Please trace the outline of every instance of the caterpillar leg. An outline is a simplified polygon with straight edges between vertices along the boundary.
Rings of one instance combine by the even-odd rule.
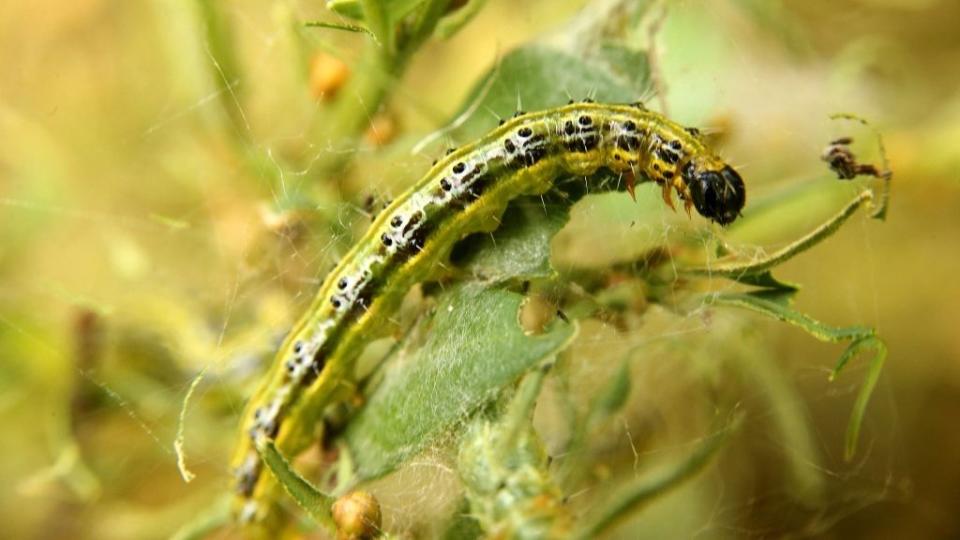
[[[660,185],[662,193],[662,197],[665,203],[674,211],[676,211],[676,208],[672,198],[673,189],[673,185],[662,181],[658,181],[659,186]]]
[[[635,172],[631,169],[624,172],[626,182],[626,189],[629,194],[634,202],[636,202],[635,191],[636,181],[636,177]]]
[[[684,208],[689,218],[692,218],[691,210],[693,206],[692,198],[686,185],[683,180],[679,178],[675,178],[672,183],[672,187],[676,190],[677,194],[684,203]]]

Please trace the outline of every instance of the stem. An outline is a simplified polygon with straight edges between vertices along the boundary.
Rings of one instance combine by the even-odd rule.
[[[428,0],[421,9],[413,25],[413,28],[409,38],[404,44],[399,54],[401,62],[406,62],[413,53],[433,34],[437,24],[442,16],[447,12],[451,0]]]
[[[739,424],[739,417],[735,419],[718,432],[707,437],[687,460],[667,471],[662,472],[651,479],[645,479],[624,491],[615,502],[573,535],[574,539],[583,540],[597,537],[622,519],[631,515],[647,503],[654,500],[692,478],[709,464],[719,449],[723,447],[729,435]]]
[[[234,53],[232,33],[224,15],[213,0],[200,0],[198,4],[204,26],[206,51],[213,65],[212,75],[217,89],[220,103],[233,128],[233,135],[246,139],[248,129],[239,99],[241,75],[238,62]]]
[[[236,57],[232,32],[225,15],[213,0],[199,0],[197,3],[203,25],[206,51],[211,65],[210,74],[215,84],[219,103],[225,117],[227,138],[242,161],[256,178],[267,178],[273,183],[277,183],[282,174],[278,169],[287,170],[286,164],[258,148],[252,136],[251,129],[243,110],[241,82],[243,78],[239,62]]]
[[[340,92],[342,97],[335,102],[321,124],[315,126],[314,140],[324,140],[332,149],[325,153],[313,164],[313,169],[320,178],[339,173],[353,157],[353,153],[348,151],[367,126],[371,117],[379,110],[415,52],[432,35],[437,23],[448,8],[449,0],[429,0],[423,4],[412,24],[409,37],[398,42],[396,29],[378,0],[365,0],[363,4],[366,22],[371,31],[376,37],[377,43],[368,42],[353,77]]]
[[[260,454],[261,458],[287,492],[316,522],[333,530],[334,524],[330,511],[335,498],[320,491],[299,475],[271,441],[256,444],[256,449]]]
[[[531,416],[542,386],[548,367],[543,365],[540,369],[535,369],[524,378],[510,404],[503,422],[505,429],[502,438],[498,445],[501,455],[508,455],[516,449],[518,440],[523,432],[531,428]]]
[[[395,55],[395,43],[394,34],[388,14],[383,8],[383,0],[361,0],[364,20],[376,39],[378,48],[382,48],[385,55],[391,57]]]
[[[704,275],[737,279],[747,276],[760,274],[773,268],[816,245],[836,232],[843,224],[860,206],[874,198],[870,191],[865,191],[860,194],[838,213],[805,236],[768,256],[755,261],[745,263],[737,261],[717,264],[718,265],[680,268],[679,273],[686,275]]]

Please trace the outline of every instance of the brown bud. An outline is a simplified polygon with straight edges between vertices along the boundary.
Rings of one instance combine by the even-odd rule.
[[[333,505],[331,509],[332,516],[338,531],[338,540],[361,540],[374,538],[380,535],[381,515],[379,503],[373,495],[364,491],[353,491],[339,498]]]
[[[388,113],[380,113],[373,117],[364,135],[365,141],[373,146],[382,146],[387,144],[393,140],[397,134],[398,128],[397,123],[394,117]]]
[[[350,75],[350,71],[347,65],[339,59],[326,53],[320,52],[315,55],[310,62],[309,77],[310,92],[315,99],[326,101],[333,99],[339,89],[343,87]]]

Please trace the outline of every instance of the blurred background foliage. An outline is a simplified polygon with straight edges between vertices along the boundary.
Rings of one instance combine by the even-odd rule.
[[[0,4],[0,417],[3,422],[0,515],[5,537],[159,538],[168,536],[224,491],[239,411],[259,371],[328,268],[365,227],[369,209],[414,180],[442,150],[442,143],[413,156],[409,149],[459,111],[478,78],[514,47],[534,39],[563,40],[556,32],[590,16],[585,0],[490,1],[452,38],[426,41],[378,95],[363,83],[364,67],[376,62],[367,35],[302,25],[308,21],[345,22],[316,1],[44,0]],[[631,403],[608,430],[591,476],[601,478],[626,460],[637,471],[686,454],[709,427],[703,412],[716,388],[732,387],[745,417],[713,468],[657,502],[613,533],[619,537],[944,537],[960,535],[960,465],[952,449],[960,446],[960,336],[957,332],[960,207],[960,4],[951,0],[725,1],[667,1],[665,15],[647,19],[634,37],[652,51],[661,91],[650,103],[684,124],[713,128],[748,182],[747,220],[723,233],[731,241],[771,252],[824,220],[857,192],[832,178],[817,158],[828,140],[852,134],[865,161],[878,159],[867,131],[827,119],[832,112],[853,112],[868,118],[884,133],[895,176],[888,221],[881,225],[859,214],[826,243],[780,267],[779,277],[804,285],[796,305],[828,323],[874,325],[890,346],[890,358],[865,420],[859,454],[852,463],[843,461],[843,430],[866,364],[855,363],[837,383],[826,380],[839,351],[786,326],[744,313],[712,312],[709,323],[653,309],[644,315],[643,332],[626,340],[611,324],[586,321],[570,354],[593,362],[568,366],[582,388],[564,389],[548,379],[544,395],[595,395],[626,353],[635,357]],[[598,268],[636,255],[639,238],[690,234],[688,219],[656,207],[658,228],[631,233],[636,207],[622,201],[611,206],[583,204],[553,243],[556,267]],[[456,479],[430,452],[374,484],[388,530],[429,535],[456,496]],[[181,481],[173,449],[180,405],[194,374],[210,369],[186,417],[185,434],[194,483]],[[538,425],[563,425],[562,409],[537,406]],[[568,505],[597,505],[588,492],[569,494]],[[546,430],[546,447],[560,449],[565,433]],[[341,75],[348,81],[339,99],[331,93]]]

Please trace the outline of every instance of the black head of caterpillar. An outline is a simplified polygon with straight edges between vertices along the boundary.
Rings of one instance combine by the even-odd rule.
[[[705,144],[698,131],[680,127],[655,114],[656,122],[649,122],[654,129],[648,138],[644,174],[662,186],[665,201],[672,207],[670,192],[674,188],[685,202],[688,211],[692,205],[703,216],[722,225],[730,224],[738,217],[745,203],[745,185],[739,174]]]
[[[695,207],[700,214],[722,225],[728,224],[734,221],[740,213],[745,203],[745,186],[742,179],[735,169],[723,162],[716,163],[712,161],[699,166],[695,161],[688,164],[682,171],[681,176],[686,185],[690,197]]]

